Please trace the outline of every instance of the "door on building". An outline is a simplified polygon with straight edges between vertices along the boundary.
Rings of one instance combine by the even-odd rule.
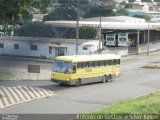
[[[66,47],[56,47],[55,50],[55,56],[62,56],[66,55],[67,49]]]
[[[48,50],[49,54],[49,58],[54,58],[55,56],[55,51],[54,53],[55,50],[53,46],[49,46],[49,52]]]
[[[137,38],[137,33],[133,32],[134,33],[129,33],[128,38],[128,54],[137,54],[138,52]]]

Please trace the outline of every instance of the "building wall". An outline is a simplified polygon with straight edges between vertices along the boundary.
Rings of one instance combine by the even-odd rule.
[[[0,48],[0,54],[3,55],[9,55],[26,56],[43,57],[49,58],[53,58],[57,56],[59,52],[59,49],[64,50],[64,55],[75,55],[76,53],[76,44],[67,44],[65,43],[53,44],[45,42],[37,42],[19,41],[1,40],[0,43],[2,43],[4,44],[4,48]],[[98,50],[99,42],[97,41],[92,41],[92,46],[87,47],[87,49],[84,49],[84,45],[86,44],[90,44],[90,42],[87,42],[83,44],[79,44],[78,47],[79,54],[89,54],[94,53]],[[31,50],[30,46],[32,45],[37,45],[37,50]],[[15,49],[14,47],[14,44],[19,44],[19,49]],[[52,48],[51,49],[51,50],[48,49]]]
[[[107,50],[101,52],[104,53],[115,54],[119,55],[124,56],[128,55],[128,47],[108,47]]]
[[[149,45],[149,50],[150,52],[155,51],[159,51],[160,49],[160,40],[155,42],[150,42]],[[139,55],[141,53],[146,53],[147,51],[147,43],[143,43],[145,44],[140,44],[138,50]]]

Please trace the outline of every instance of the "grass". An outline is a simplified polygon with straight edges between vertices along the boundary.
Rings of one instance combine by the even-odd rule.
[[[95,113],[113,114],[152,114],[150,113],[159,114],[160,112],[160,92],[156,92],[145,96],[134,99],[131,99],[122,101],[119,103],[112,105],[109,107],[98,110]]]
[[[157,114],[154,116],[152,116],[148,119],[146,120],[152,120],[151,117],[156,119],[153,120],[159,120],[160,120],[160,92],[156,92],[148,95],[132,99],[125,100],[120,102],[116,104],[110,105],[109,107],[105,107],[105,108],[100,109],[85,115],[93,115],[92,118],[95,115],[111,115],[106,117],[108,117],[112,118],[112,119],[109,120],[112,120],[113,118],[113,115],[122,115],[124,120],[124,116],[125,115],[148,115]],[[82,120],[82,117],[80,117],[76,118],[79,120],[79,118]],[[97,119],[105,119],[103,118],[97,117],[99,118]],[[142,118],[141,118],[142,120],[144,119]],[[129,120],[127,119],[125,119],[125,120]],[[120,116],[115,116],[118,117]],[[139,116],[141,117],[143,116]],[[118,118],[117,120],[119,120]],[[112,117],[111,116],[112,114]],[[131,118],[129,119],[130,120]]]
[[[14,77],[15,75],[12,73],[4,72],[0,72],[0,79],[9,79]]]
[[[143,67],[143,68],[156,69],[160,69],[160,63],[150,63],[144,66]]]

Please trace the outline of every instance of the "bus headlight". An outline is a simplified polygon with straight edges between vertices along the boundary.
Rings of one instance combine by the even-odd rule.
[[[54,75],[52,75],[52,78],[54,78]]]
[[[66,81],[70,81],[72,79],[69,78],[67,79],[66,80]]]

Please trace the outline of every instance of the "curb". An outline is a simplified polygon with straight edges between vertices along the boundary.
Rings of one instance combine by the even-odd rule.
[[[8,59],[19,60],[23,60],[34,61],[45,62],[52,63],[53,62],[53,58],[51,61],[51,59],[47,59],[33,58],[20,57],[14,56],[6,56],[0,55],[0,59]]]

